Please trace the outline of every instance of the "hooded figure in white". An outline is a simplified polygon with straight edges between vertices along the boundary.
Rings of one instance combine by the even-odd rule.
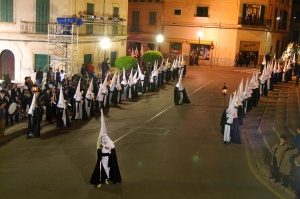
[[[101,90],[103,98],[103,100],[101,101],[102,105],[101,103],[101,108],[107,109],[110,108],[109,103],[109,98],[107,84],[107,79],[109,74],[107,73],[104,81],[102,85]]]
[[[188,104],[190,103],[190,101],[188,97],[182,82],[183,70],[181,70],[181,72],[178,82],[175,87],[174,92],[174,101],[175,105]]]
[[[92,100],[93,94],[92,96],[93,86],[93,79],[91,79],[88,90],[87,90],[85,98],[85,107],[87,115],[87,117],[88,117],[92,116],[90,114],[91,112],[92,102],[93,98]]]
[[[127,100],[127,94],[128,86],[128,82],[126,77],[125,68],[123,68],[123,75],[121,83],[122,89],[122,95],[121,100]]]
[[[82,95],[80,91],[81,79],[81,77],[78,82],[78,83],[74,97],[74,100],[75,98],[73,105],[74,103],[73,114],[73,118],[76,119],[82,119],[82,106],[83,102],[82,99]]]
[[[118,102],[117,98],[118,94],[118,92],[116,88],[117,75],[117,71],[116,71],[113,76],[111,80],[111,83],[109,85],[109,100],[110,98],[109,103],[110,105],[115,104],[115,106]]]
[[[103,111],[101,108],[101,126],[100,133],[98,137],[97,146],[97,161],[91,178],[90,181],[91,184],[95,185],[95,187],[100,188],[102,183],[103,184],[109,184],[109,181],[111,181],[115,184],[117,183],[121,183],[121,177],[118,164],[115,147],[114,143],[109,137],[107,133],[107,131],[104,119]]]
[[[122,95],[122,86],[120,80],[120,72],[118,72],[117,79],[116,87],[118,95],[117,93],[117,103],[121,103],[122,97],[121,99]]]
[[[226,144],[231,141],[230,133],[231,127],[233,123],[233,119],[234,107],[232,96],[231,97],[230,95],[229,106],[226,111],[226,119],[224,131],[224,135],[223,138],[224,144]]]
[[[69,120],[67,108],[66,101],[64,98],[63,90],[61,85],[60,90],[59,99],[57,105],[57,127],[65,127],[70,126],[70,122]]]

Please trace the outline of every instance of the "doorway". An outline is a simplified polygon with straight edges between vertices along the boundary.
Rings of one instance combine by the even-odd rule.
[[[11,80],[15,80],[15,58],[13,53],[9,50],[4,50],[0,55],[0,78],[3,79],[3,74],[9,74]]]

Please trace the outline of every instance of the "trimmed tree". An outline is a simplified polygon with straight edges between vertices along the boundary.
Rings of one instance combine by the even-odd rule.
[[[143,61],[144,62],[148,65],[149,63],[150,65],[154,64],[155,61],[161,62],[163,57],[161,53],[162,52],[156,51],[150,50],[152,51],[148,51],[144,53],[142,57]]]
[[[115,60],[115,64],[116,68],[120,69],[118,70],[123,70],[124,67],[126,69],[124,70],[129,70],[133,68],[136,69],[137,67],[137,59],[135,57],[129,56],[124,56],[120,57]]]

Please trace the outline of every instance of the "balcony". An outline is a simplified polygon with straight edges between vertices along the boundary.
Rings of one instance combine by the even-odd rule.
[[[246,19],[242,17],[239,17],[238,20],[238,24],[243,26],[244,27],[262,28],[266,28],[267,26],[267,28],[271,27],[272,21],[271,19],[264,19],[262,22],[259,18],[255,19]]]
[[[110,23],[112,24],[96,23],[84,23],[83,25],[79,27],[79,30],[78,35],[81,36],[127,36],[127,26],[120,24]],[[42,34],[47,35],[48,33],[48,25],[51,27],[57,27],[55,28],[56,32],[51,32],[51,34],[63,34],[64,27],[63,27],[57,23],[38,22],[28,21],[21,21],[21,25],[20,32],[24,34]]]
[[[154,34],[161,32],[161,26],[159,25],[132,25],[130,26],[129,27],[129,32],[134,33],[156,33]]]

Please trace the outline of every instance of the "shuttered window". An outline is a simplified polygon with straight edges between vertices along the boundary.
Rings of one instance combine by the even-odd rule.
[[[156,25],[156,12],[149,12],[149,25]]]
[[[197,10],[196,16],[199,17],[208,17],[208,7],[205,7],[199,6],[198,5]]]
[[[40,67],[43,68],[43,71],[47,71],[49,70],[50,56],[45,54],[35,54],[35,69],[37,72]]]
[[[13,0],[0,0],[0,22],[13,22]]]
[[[36,32],[39,33],[47,33],[48,31],[48,26],[50,15],[50,0],[36,0]]]

